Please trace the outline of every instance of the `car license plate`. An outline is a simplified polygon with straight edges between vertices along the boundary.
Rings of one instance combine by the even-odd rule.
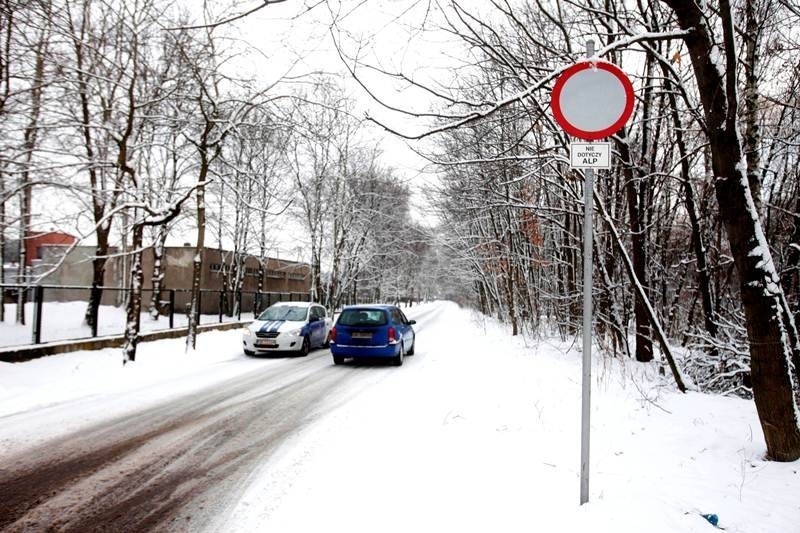
[[[279,346],[276,342],[267,340],[258,340],[255,342],[255,346],[259,347],[263,347],[272,348]]]
[[[371,339],[372,337],[372,333],[370,332],[353,332],[351,336],[355,339]]]

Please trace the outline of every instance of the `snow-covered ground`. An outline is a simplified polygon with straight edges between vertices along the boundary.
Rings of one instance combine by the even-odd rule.
[[[42,342],[77,339],[91,337],[91,329],[85,324],[83,319],[87,303],[80,301],[71,302],[47,302],[43,305],[42,320]],[[29,302],[25,304],[26,325],[15,324],[16,304],[5,304],[5,321],[0,323],[0,347],[30,344],[32,336],[31,326],[33,322],[33,304]],[[104,305],[98,311],[98,335],[120,335],[124,333],[127,313],[123,307]],[[157,320],[153,320],[146,311],[141,316],[141,331],[146,332],[169,329],[168,317],[162,316]],[[174,318],[174,327],[185,327],[188,322],[187,314],[175,313]],[[201,316],[200,324],[216,323],[220,320],[218,314]],[[237,321],[238,317],[223,316],[223,322]],[[243,319],[251,317],[251,313],[243,314]]]
[[[700,515],[714,513],[727,532],[800,532],[800,462],[784,464],[764,461],[765,445],[752,402],[693,393],[682,395],[643,365],[597,359],[593,392],[591,478],[591,503],[579,507],[580,354],[558,342],[529,343],[509,336],[507,328],[449,303],[433,303],[408,309],[409,316],[419,317],[417,354],[398,367],[358,392],[325,399],[336,407],[294,438],[253,474],[247,489],[224,521],[226,531],[509,531],[710,532],[716,529]],[[154,402],[243,373],[258,365],[281,365],[282,359],[249,359],[240,355],[238,331],[203,333],[196,353],[185,355],[181,339],[142,344],[138,362],[123,369],[119,349],[61,355],[15,365],[0,363],[0,415],[30,410],[30,423],[22,427],[0,427],[0,460],[10,449],[147,402]],[[74,418],[53,420],[55,410],[44,407],[75,401]],[[113,404],[111,397],[128,398]]]

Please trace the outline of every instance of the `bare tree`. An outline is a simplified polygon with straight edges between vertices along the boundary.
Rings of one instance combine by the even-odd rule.
[[[650,338],[655,338],[681,389],[682,379],[661,323],[680,324],[710,349],[685,363],[695,365],[706,356],[710,377],[703,385],[727,382],[744,395],[752,388],[771,458],[792,461],[800,454],[795,381],[800,362],[793,311],[782,290],[770,243],[796,262],[792,246],[768,240],[772,222],[781,218],[768,202],[779,195],[787,173],[775,163],[785,160],[773,144],[766,159],[761,131],[765,106],[759,104],[758,72],[764,72],[764,46],[778,57],[781,47],[765,37],[764,14],[779,8],[775,2],[721,2],[718,10],[708,14],[698,4],[676,0],[634,5],[611,1],[600,5],[530,5],[494,0],[473,10],[457,2],[441,3],[440,19],[453,36],[463,41],[472,55],[453,78],[435,85],[381,65],[365,65],[361,58],[366,56],[357,40],[350,55],[340,47],[341,56],[354,77],[388,110],[417,120],[419,133],[405,133],[385,122],[381,125],[407,138],[438,137],[440,150],[432,158],[446,175],[437,208],[451,233],[448,249],[474,270],[467,282],[474,286],[479,306],[506,318],[514,329],[521,315],[540,317],[542,312],[559,322],[575,323],[575,279],[580,207],[579,180],[562,162],[568,141],[546,112],[551,83],[578,54],[583,45],[571,36],[601,35],[599,56],[624,65],[634,76],[639,98],[633,122],[615,141],[619,154],[608,177],[599,184],[597,205],[602,209],[606,228],[596,230],[599,331],[611,332],[614,344],[626,344],[631,319],[636,337],[636,358],[645,361],[655,355]],[[438,103],[431,111],[421,111],[381,99],[360,74],[368,70],[428,92]],[[722,348],[726,337],[735,339],[741,326],[750,358]],[[520,124],[506,148],[491,135],[513,121]],[[538,232],[543,239],[528,244],[519,236]],[[758,205],[760,196],[765,196],[766,233]],[[702,328],[691,327],[697,308],[703,315]],[[633,49],[643,53],[643,61],[630,61]],[[515,163],[521,169],[509,179],[507,168]],[[617,230],[626,219],[631,232],[626,235]],[[552,267],[554,284],[542,283]],[[791,239],[792,231],[784,231],[780,239]],[[626,276],[628,290],[619,290]],[[735,51],[744,50],[742,63]],[[738,134],[744,123],[744,142]],[[743,65],[744,84],[738,75]]]
[[[679,0],[664,0],[673,9],[681,27],[692,32],[683,39],[689,49],[703,107],[711,150],[717,200],[739,277],[750,348],[753,391],[770,457],[780,461],[793,461],[800,457],[800,432],[792,371],[799,361],[796,329],[792,315],[786,311],[786,302],[763,230],[746,171],[747,165],[738,125],[739,95],[737,76],[737,59],[732,10],[728,0],[720,1],[719,21],[722,28],[722,43],[717,43],[713,30],[706,24],[706,15],[696,4]],[[715,52],[721,45],[725,53],[721,56]]]

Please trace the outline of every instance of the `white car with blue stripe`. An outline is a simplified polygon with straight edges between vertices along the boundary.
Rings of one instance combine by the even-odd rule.
[[[272,305],[259,315],[258,319],[243,329],[243,347],[245,354],[251,355],[294,350],[305,357],[312,348],[329,345],[332,320],[322,305],[310,302],[279,302]]]

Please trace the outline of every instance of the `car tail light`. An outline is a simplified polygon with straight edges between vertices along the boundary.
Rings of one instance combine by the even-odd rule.
[[[389,327],[388,332],[388,339],[390,343],[396,342],[396,332],[394,328],[393,327]]]
[[[336,329],[337,328],[333,327],[332,328],[330,331],[330,340],[331,342],[335,342],[336,340]]]

